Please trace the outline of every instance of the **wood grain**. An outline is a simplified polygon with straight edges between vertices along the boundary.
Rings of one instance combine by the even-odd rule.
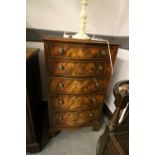
[[[51,94],[57,93],[74,94],[97,92],[104,92],[106,89],[109,79],[110,78],[104,77],[96,78],[80,79],[70,78],[54,77],[56,78],[51,78],[50,84],[50,88]]]
[[[80,59],[83,58],[81,59],[88,58],[94,58],[92,59],[96,58],[109,59],[108,51],[107,46],[108,45],[100,46],[102,47],[94,46],[82,46],[78,44],[79,45],[74,45],[70,44],[72,45],[60,44],[62,45],[49,45],[49,57],[61,57],[59,56],[66,58],[76,58]],[[60,49],[64,51],[60,52],[59,51]]]
[[[110,62],[98,61],[73,61],[61,60],[58,60],[54,61],[49,61],[49,74],[60,76],[60,75],[67,76],[82,76],[80,77],[87,76],[101,76],[105,75],[106,76],[111,75],[111,67]]]
[[[102,112],[97,109],[93,110],[87,110],[83,111],[71,112],[61,112],[51,111],[52,113],[52,121],[53,123],[51,124],[57,125],[72,126],[84,125],[85,124],[97,119],[100,115],[101,113]]]
[[[97,108],[102,106],[104,98],[104,94],[102,93],[92,93],[88,95],[61,95],[51,96],[49,101],[49,105],[52,111],[53,109],[56,110],[71,111],[84,110]]]
[[[111,77],[111,73],[110,58],[107,44],[102,41],[89,41],[76,39],[56,38],[45,37],[44,40],[45,55],[46,69],[48,78],[49,102],[48,100],[49,122],[49,136],[54,136],[60,130],[73,129],[77,129],[86,126],[92,126],[94,131],[98,131],[101,126],[99,119],[102,114],[102,108],[104,104],[104,100],[107,90],[109,82]],[[113,65],[114,65],[116,58],[118,48],[118,44],[110,43],[110,48],[112,60]]]

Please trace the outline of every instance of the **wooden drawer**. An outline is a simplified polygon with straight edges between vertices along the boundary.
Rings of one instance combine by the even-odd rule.
[[[75,76],[100,76],[107,75],[107,76],[111,74],[111,67],[110,62],[98,61],[73,61],[59,60],[55,61],[55,60],[53,61],[49,61],[49,73],[54,75]]]
[[[104,92],[106,89],[109,79],[108,77],[92,78],[78,79],[73,78],[69,78],[53,77],[50,81],[50,90],[51,94],[58,93],[75,94],[79,94],[95,92]]]
[[[61,112],[51,111],[51,115],[52,119],[51,117],[52,123],[54,125],[58,125],[62,126],[60,125],[69,126],[74,126],[85,125],[85,124],[97,119],[98,119],[101,114],[101,110],[100,109],[96,109],[94,110],[87,110],[83,111],[71,112]]]
[[[85,59],[90,58],[109,59],[109,55],[107,46],[106,44],[101,46],[92,46],[83,45],[79,44],[81,45],[76,44],[78,45],[72,44],[74,45],[70,44],[69,45],[63,44],[59,45],[61,44],[57,45],[49,45],[49,57],[59,57],[68,58]]]
[[[91,93],[93,94],[85,95],[63,95],[51,96],[49,101],[49,105],[50,109],[57,110],[71,111],[76,110],[74,111],[79,110],[84,110],[94,108],[101,107],[104,101],[104,94],[102,93]]]

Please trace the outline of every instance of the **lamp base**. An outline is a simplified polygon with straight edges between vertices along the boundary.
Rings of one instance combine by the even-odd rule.
[[[91,39],[87,34],[83,33],[78,33],[74,35],[73,34],[72,38],[77,39],[83,39],[90,40]]]

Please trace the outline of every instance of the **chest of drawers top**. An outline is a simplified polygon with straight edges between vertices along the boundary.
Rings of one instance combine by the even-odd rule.
[[[99,40],[86,40],[82,39],[84,40],[80,39],[68,38],[56,37],[46,36],[42,38],[44,39],[43,40],[48,42],[49,40],[49,42],[53,41],[57,42],[61,43],[60,42],[66,43],[70,42],[68,43],[79,43],[82,44],[80,43],[87,44],[99,44],[97,45],[105,43],[104,41],[99,41],[101,40],[97,41]],[[110,42],[110,44],[117,45],[118,47],[119,44],[112,42]]]

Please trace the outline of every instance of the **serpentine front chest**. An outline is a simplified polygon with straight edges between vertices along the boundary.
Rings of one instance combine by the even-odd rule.
[[[80,128],[86,126],[92,126],[94,130],[98,130],[101,126],[99,120],[102,114],[103,105],[108,86],[111,76],[111,66],[107,43],[101,41],[83,40],[74,39],[60,38],[44,37],[45,58],[48,81],[48,87],[49,97],[48,101],[49,123],[49,136],[52,136],[58,131],[66,129],[75,129]],[[115,61],[118,49],[118,44],[110,43],[110,47],[112,62],[113,66]]]

